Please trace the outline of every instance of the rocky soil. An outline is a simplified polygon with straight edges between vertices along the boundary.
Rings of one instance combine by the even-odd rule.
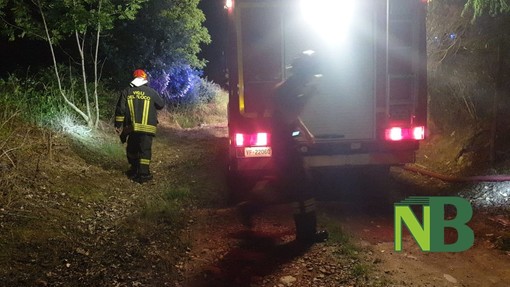
[[[298,286],[507,286],[510,281],[510,228],[507,202],[502,201],[497,208],[487,205],[476,205],[474,218],[469,225],[475,230],[475,246],[463,253],[422,253],[408,234],[404,239],[404,253],[393,252],[393,203],[410,195],[448,195],[464,194],[466,190],[481,197],[508,192],[504,184],[468,185],[449,184],[397,169],[392,170],[389,181],[373,182],[376,177],[324,176],[317,184],[319,226],[331,232],[328,242],[307,246],[295,244],[290,207],[284,204],[271,206],[257,216],[252,231],[239,224],[235,207],[227,206],[224,167],[227,141],[225,126],[205,126],[194,129],[179,129],[163,124],[155,141],[152,168],[156,179],[149,184],[139,185],[128,180],[123,173],[127,166],[118,142],[109,147],[106,154],[76,143],[67,136],[53,134],[51,155],[48,151],[48,134],[37,130],[13,138],[4,148],[26,145],[1,158],[2,173],[0,177],[0,286]],[[120,150],[120,157],[110,156]],[[480,189],[486,193],[476,193]]]

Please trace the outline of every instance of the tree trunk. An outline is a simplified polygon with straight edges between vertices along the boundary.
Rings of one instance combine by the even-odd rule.
[[[101,29],[101,25],[99,19],[98,20],[96,39],[95,55],[94,64],[94,95],[96,114],[95,126],[97,129],[99,122],[99,113],[98,92],[98,57],[99,45]],[[102,1],[100,0],[98,6],[98,17],[100,17],[101,11]]]
[[[56,75],[57,82],[61,96],[63,97],[66,103],[81,116],[87,122],[88,122],[90,118],[73,103],[69,100],[63,90],[61,81],[58,69],[58,65],[57,65],[55,53],[53,47],[52,39],[49,33],[49,31],[46,20],[44,12],[42,11],[42,7],[39,0],[38,2],[37,0],[37,6],[39,10],[43,23],[46,35],[46,40],[48,41],[52,57],[55,75]]]
[[[89,127],[93,127],[94,125],[94,121],[91,114],[90,106],[88,89],[87,84],[87,80],[85,66],[84,48],[86,31],[84,34],[83,32],[83,38],[81,44],[80,41],[79,34],[77,30],[76,29],[75,34],[75,35],[79,52],[80,56],[82,72],[83,87],[84,91],[86,108],[88,119],[87,123]]]
[[[496,145],[497,135],[499,106],[500,104],[500,93],[502,92],[503,78],[503,73],[504,57],[502,56],[506,54],[506,47],[504,43],[504,36],[500,33],[498,37],[497,58],[497,68],[495,76],[495,88],[493,96],[492,115],[490,142],[489,159],[491,168],[492,166],[493,168],[496,160]]]

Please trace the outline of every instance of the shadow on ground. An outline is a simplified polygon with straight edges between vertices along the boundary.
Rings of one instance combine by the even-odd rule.
[[[272,274],[282,265],[296,258],[301,256],[309,249],[310,245],[303,244],[296,241],[282,242],[283,237],[291,235],[289,232],[263,232],[246,230],[229,234],[229,237],[239,240],[237,245],[232,248],[218,261],[205,268],[203,272],[197,275],[192,282],[188,282],[187,286],[249,286],[253,283],[261,281],[264,276]]]

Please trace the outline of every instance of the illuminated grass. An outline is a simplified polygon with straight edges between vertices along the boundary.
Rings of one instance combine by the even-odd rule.
[[[189,128],[196,127],[203,124],[217,124],[226,122],[227,112],[228,94],[224,91],[218,91],[217,95],[212,100],[210,103],[200,103],[192,105],[184,105],[172,108],[169,110],[174,121],[182,128]]]
[[[72,147],[74,151],[88,163],[98,165],[106,169],[113,169],[122,170],[127,169],[127,164],[125,158],[125,146],[121,144],[119,138],[114,134],[107,134],[100,131],[91,131],[87,133],[68,133],[72,139]]]

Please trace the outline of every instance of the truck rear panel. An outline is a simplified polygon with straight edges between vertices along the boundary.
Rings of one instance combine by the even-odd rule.
[[[308,167],[363,165],[396,165],[414,161],[414,154],[419,146],[418,141],[424,138],[426,118],[427,96],[426,92],[425,3],[420,0],[363,0],[355,1],[309,0],[293,1],[237,0],[229,10],[229,38],[228,65],[230,77],[229,130],[231,141],[231,167],[238,171],[270,171],[272,154],[270,141],[268,103],[274,87],[289,76],[289,66],[300,53],[313,51],[320,57],[322,68],[318,93],[310,102],[301,117],[317,141],[313,146],[303,143],[302,151]]]

